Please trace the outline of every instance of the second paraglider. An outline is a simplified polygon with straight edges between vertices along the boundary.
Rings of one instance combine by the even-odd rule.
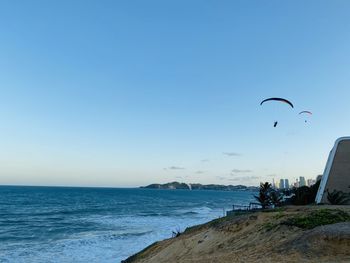
[[[311,116],[313,113],[310,111],[302,111],[298,113],[300,114],[298,115],[304,115],[304,114],[308,116]],[[305,120],[305,123],[307,123],[307,119],[305,118],[304,122]]]

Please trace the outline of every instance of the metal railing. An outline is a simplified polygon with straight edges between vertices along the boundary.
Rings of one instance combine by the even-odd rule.
[[[252,210],[261,209],[261,204],[259,203],[255,203],[251,202],[251,203],[248,204],[250,205],[235,205],[237,204],[232,205],[232,210]]]
[[[236,212],[244,212],[249,211],[260,210],[261,208],[261,204],[259,203],[254,203],[252,202],[248,204],[250,205],[238,205],[236,204],[232,205],[232,210],[226,212],[227,215],[232,214],[234,214]]]

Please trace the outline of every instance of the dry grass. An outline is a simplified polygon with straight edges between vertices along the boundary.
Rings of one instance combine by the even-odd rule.
[[[180,262],[298,262],[345,262],[350,261],[350,226],[349,217],[350,207],[328,207],[308,206],[306,207],[290,207],[268,212],[257,212],[221,218],[199,226],[189,228],[178,237],[158,242],[130,258],[126,262],[155,262],[159,263]],[[345,221],[342,225],[335,227],[334,223]],[[324,250],[328,253],[320,253]]]

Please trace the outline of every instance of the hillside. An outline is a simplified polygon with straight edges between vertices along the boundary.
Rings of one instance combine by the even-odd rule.
[[[244,190],[249,190],[256,191],[259,189],[258,187],[241,185],[223,185],[213,184],[203,185],[198,183],[194,184],[190,184],[175,182],[169,182],[171,183],[159,184],[151,184],[147,186],[143,186],[139,188],[156,189],[176,189],[197,190],[218,190],[225,191]]]
[[[125,263],[168,262],[259,262],[350,262],[350,206],[301,206],[299,207],[289,207],[266,212],[256,212],[231,216],[218,219],[205,224],[189,228],[179,236],[155,243],[137,254],[124,261]]]

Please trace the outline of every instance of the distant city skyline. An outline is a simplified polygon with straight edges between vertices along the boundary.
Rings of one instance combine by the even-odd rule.
[[[300,178],[295,178],[295,181],[290,181],[290,180],[286,178],[280,178],[278,184],[275,183],[275,179],[272,180],[272,186],[273,188],[282,189],[289,189],[294,187],[296,188],[304,186],[308,186],[309,187],[313,185],[319,180],[322,178],[319,176],[312,178],[306,178],[302,176],[298,177]]]
[[[290,184],[298,177],[313,178],[322,173],[330,150],[338,137],[349,135],[350,62],[350,1],[173,1],[132,1],[57,1],[1,1],[0,6],[0,92],[0,184],[130,187],[175,181],[190,183],[237,185],[257,186],[261,182],[279,178],[288,179]],[[259,104],[267,97],[283,97],[293,102],[294,108],[277,103]],[[303,110],[312,111],[314,115],[305,117],[297,114]]]

